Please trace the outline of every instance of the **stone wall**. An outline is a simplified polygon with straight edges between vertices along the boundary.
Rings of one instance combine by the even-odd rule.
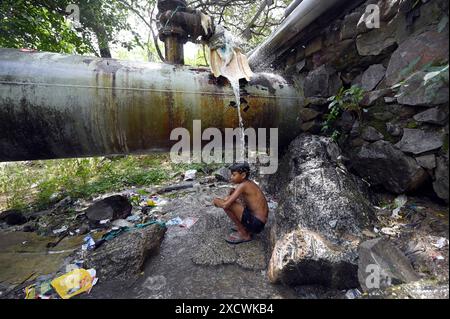
[[[338,142],[349,159],[347,166],[374,186],[379,185],[391,192],[400,194],[413,191],[425,185],[431,185],[436,195],[448,203],[448,121],[449,107],[448,72],[449,34],[447,0],[414,1],[404,0],[370,0],[355,8],[344,10],[341,16],[328,23],[327,27],[306,35],[294,45],[287,55],[280,58],[274,63],[294,81],[306,98],[306,105],[299,115],[299,124],[304,132],[319,134],[329,109],[329,97],[338,94],[341,87],[348,88],[356,84],[365,91],[358,111],[343,111],[334,126],[340,133]],[[368,18],[365,12],[368,4],[377,4],[380,9],[380,28],[368,29],[364,20]]]

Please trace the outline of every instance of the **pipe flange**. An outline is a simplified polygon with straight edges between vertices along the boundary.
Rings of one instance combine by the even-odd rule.
[[[159,30],[159,36],[160,40],[164,42],[164,40],[168,37],[177,37],[182,43],[186,43],[188,38],[186,33],[182,28],[174,26],[169,25],[169,26],[163,28]]]

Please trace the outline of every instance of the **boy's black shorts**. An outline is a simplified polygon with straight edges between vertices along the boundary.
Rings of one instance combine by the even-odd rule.
[[[250,210],[246,207],[245,206],[242,217],[241,222],[246,229],[250,232],[256,234],[260,233],[264,228],[265,224],[252,214]]]

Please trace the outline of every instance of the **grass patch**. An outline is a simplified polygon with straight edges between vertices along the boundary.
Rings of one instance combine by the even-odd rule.
[[[142,187],[154,185],[170,180],[175,174],[191,169],[196,169],[201,173],[208,173],[221,165],[219,164],[194,163],[190,164],[175,164],[170,161],[169,153],[157,154],[135,156],[101,157],[33,161],[27,162],[3,163],[0,167],[0,211],[7,209],[29,210],[44,209],[66,196],[74,198],[91,198],[103,193],[121,190],[133,186]]]

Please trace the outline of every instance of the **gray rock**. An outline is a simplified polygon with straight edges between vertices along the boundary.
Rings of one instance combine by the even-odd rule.
[[[350,132],[350,136],[353,137],[358,137],[360,134],[360,124],[358,120],[356,120],[353,124]]]
[[[318,117],[321,113],[315,110],[308,108],[302,108],[299,114],[301,119],[305,122],[310,121]]]
[[[387,122],[386,125],[386,129],[389,134],[395,137],[401,136],[403,133],[403,129],[400,125],[389,122]]]
[[[386,104],[390,104],[395,103],[397,102],[397,98],[395,97],[384,97],[384,101]]]
[[[417,163],[422,167],[430,170],[434,169],[436,166],[436,158],[434,154],[427,154],[429,155],[425,155],[417,157],[416,158]]]
[[[325,65],[323,65],[310,72],[305,79],[304,88],[304,93],[305,97],[328,97],[336,94],[342,85],[342,82],[336,72],[333,68]]]
[[[381,140],[370,144],[362,146],[359,151],[352,155],[352,161],[353,167],[359,175],[365,179],[373,185],[382,185],[387,190],[399,194],[416,189],[422,185],[426,180],[428,176],[425,170],[419,166],[415,160],[392,146],[392,144],[383,140]]]
[[[86,217],[92,222],[96,223],[102,220],[107,220],[124,219],[131,214],[132,207],[127,198],[123,196],[119,195],[114,195],[98,201],[85,210]]]
[[[394,286],[389,287],[385,289],[374,290],[369,293],[365,298],[370,299],[449,299],[449,286],[448,282],[440,282],[432,280],[425,279],[421,279],[410,283]]]
[[[326,286],[348,288],[357,287],[357,245],[361,237],[362,229],[369,227],[374,217],[374,210],[367,198],[367,190],[364,183],[336,163],[340,155],[340,148],[328,138],[307,134],[302,134],[292,142],[287,153],[280,163],[278,172],[270,177],[267,186],[269,192],[276,192],[280,198],[279,205],[275,213],[275,222],[271,229],[271,247],[274,247],[269,263],[268,274],[271,282],[281,282],[291,285],[320,284]]]
[[[419,154],[430,151],[438,149],[443,146],[443,133],[437,132],[426,132],[422,130],[418,129],[411,129],[405,128],[403,134],[402,139],[395,146],[404,152],[408,153]]]
[[[448,61],[449,49],[448,35],[444,32],[440,33],[435,31],[427,31],[417,36],[411,37],[399,45],[395,52],[392,55],[386,71],[386,84],[390,86],[398,83],[406,78],[414,72],[421,69],[422,67],[431,62],[436,64],[440,62]]]
[[[362,132],[361,137],[365,140],[371,142],[377,141],[383,139],[384,136],[374,128],[370,126],[366,127],[362,130]]]
[[[317,120],[313,120],[313,121],[306,122],[301,124],[300,127],[303,132],[309,132],[314,134],[318,134],[321,130],[321,122]]]
[[[378,120],[386,122],[392,119],[393,119],[394,115],[390,112],[376,112],[378,113],[373,113],[373,117]]]
[[[371,66],[363,73],[363,74],[361,82],[362,86],[362,88],[366,91],[370,91],[376,88],[377,86],[381,81],[384,77],[386,71],[385,67],[381,64],[376,64]]]
[[[0,215],[0,221],[3,221],[10,226],[21,225],[27,222],[27,220],[25,216],[20,212],[16,210],[9,210],[2,212]]]
[[[96,269],[99,280],[104,282],[115,279],[125,280],[140,274],[143,268],[145,261],[149,255],[158,250],[161,242],[166,230],[166,228],[156,224],[139,229],[135,229],[121,235],[105,243],[95,250],[88,253],[85,262],[87,267]]]
[[[382,289],[394,285],[405,283],[409,283],[421,279],[412,267],[406,256],[395,246],[385,239],[381,238],[366,241],[360,244],[358,251],[359,255],[358,270],[358,277],[360,285],[364,291],[369,291],[373,289]]]
[[[231,177],[231,173],[229,169],[226,167],[222,167],[214,172],[213,174],[218,181],[223,181],[227,182],[229,181]]]
[[[435,180],[433,183],[433,188],[438,197],[442,199],[447,203],[449,203],[449,165],[448,157],[437,157],[437,167],[435,171]]]
[[[354,37],[358,34],[357,29],[357,25],[360,19],[361,15],[360,13],[356,12],[352,12],[344,17],[344,20],[341,28],[340,39],[342,40],[355,38]]]
[[[378,101],[385,97],[386,96],[391,94],[393,92],[389,89],[382,89],[374,91],[368,92],[364,95],[363,99],[360,104],[363,106],[368,107],[373,105]]]
[[[447,122],[448,122],[448,107],[446,107],[446,109],[438,107],[435,107],[415,115],[414,117],[413,117],[415,121],[419,122],[423,122],[432,124],[443,125]]]
[[[397,98],[398,103],[406,105],[417,106],[424,106],[428,107],[446,103],[449,101],[449,90],[448,83],[449,75],[448,70],[439,74],[435,73],[419,71],[415,73],[405,80],[404,84],[400,86]]]
[[[358,35],[356,39],[356,44],[358,52],[361,56],[376,56],[391,50],[391,48],[393,49],[396,42],[396,38],[397,20],[383,25],[379,28],[372,29],[368,32]],[[365,23],[359,24],[360,28],[363,25],[365,28]]]

